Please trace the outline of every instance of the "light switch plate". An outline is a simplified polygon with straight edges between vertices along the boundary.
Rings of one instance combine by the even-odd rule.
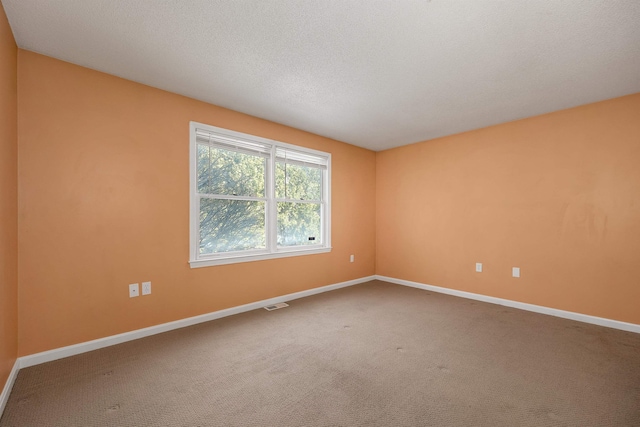
[[[512,276],[516,278],[519,278],[520,276],[520,268],[518,267],[513,267],[512,270]]]
[[[476,263],[475,271],[477,272],[481,272],[483,271],[483,267],[482,263]]]
[[[139,296],[139,287],[138,283],[134,283],[136,284],[130,284],[129,287],[129,294],[130,298],[137,297]]]

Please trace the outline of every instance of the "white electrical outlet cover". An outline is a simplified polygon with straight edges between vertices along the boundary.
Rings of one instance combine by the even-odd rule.
[[[483,270],[483,268],[482,263],[476,263],[475,271],[478,272],[482,272]]]
[[[353,262],[355,261],[355,257],[354,255],[350,255],[350,262],[354,263]]]
[[[151,294],[151,283],[150,281],[148,282],[142,282],[142,295],[147,295]]]
[[[129,294],[130,298],[131,298],[139,296],[139,287],[138,283],[134,283],[136,284],[130,284],[129,287]]]
[[[518,267],[513,267],[512,270],[512,276],[516,278],[519,278],[520,276],[520,268]]]

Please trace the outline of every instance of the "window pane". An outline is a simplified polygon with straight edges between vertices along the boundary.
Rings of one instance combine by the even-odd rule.
[[[285,246],[306,245],[321,244],[321,225],[320,204],[310,203],[296,203],[282,202],[277,204],[278,210],[278,227],[277,242],[278,246]]]
[[[199,250],[201,255],[213,254],[221,252],[238,251],[253,249],[261,249],[266,247],[265,218],[265,202],[260,201],[227,200],[200,198],[200,237]]]
[[[197,192],[205,194],[234,195],[241,196],[265,197],[265,179],[266,159],[263,157],[216,148],[209,147],[209,145],[197,144]]]
[[[297,200],[321,200],[322,178],[322,170],[318,168],[301,166],[277,162],[276,165],[276,197]]]

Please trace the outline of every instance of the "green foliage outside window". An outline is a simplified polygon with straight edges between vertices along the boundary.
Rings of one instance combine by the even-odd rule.
[[[266,198],[265,183],[267,161],[265,157],[213,147],[205,144],[197,144],[197,191],[200,195],[200,235],[199,254],[204,255],[225,252],[266,248],[266,202],[262,200],[228,199],[202,196],[234,196],[250,198]],[[275,173],[275,188],[277,203],[277,246],[289,246],[321,244],[321,223],[322,169],[277,162]]]
[[[266,244],[265,221],[265,201],[215,199],[200,197],[200,254],[207,254],[265,248]],[[212,147],[199,144],[197,152],[197,183],[198,193],[238,196],[265,197],[265,180],[266,158]]]
[[[322,171],[317,168],[276,162],[276,199],[286,199],[286,202],[278,202],[277,206],[278,212],[278,233],[277,240],[279,246],[311,245],[321,243],[321,216],[320,212],[321,206],[320,202],[322,195]]]

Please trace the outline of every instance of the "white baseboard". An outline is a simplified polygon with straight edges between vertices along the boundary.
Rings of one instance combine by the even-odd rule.
[[[375,275],[361,278],[307,290],[247,304],[175,321],[128,332],[73,345],[25,356],[19,358],[19,367],[24,368],[75,355],[114,345],[157,334],[241,313],[261,308],[265,306],[293,300],[374,280]]]
[[[10,395],[12,388],[17,376],[18,372],[20,368],[20,364],[19,360],[16,360],[7,380],[4,386],[0,395],[0,418],[4,411],[5,407]]]
[[[491,303],[514,308],[558,317],[597,325],[636,333],[640,333],[640,325],[578,313],[541,306],[510,300],[446,288],[405,280],[377,275],[376,274],[375,279],[383,281],[435,292]]]
[[[578,321],[636,333],[640,333],[640,325],[551,308],[494,297],[446,288],[378,275],[374,275],[285,295],[175,321],[103,338],[21,357],[17,359],[0,395],[0,417],[3,412],[19,370],[20,369],[122,343],[149,336],[245,312],[261,308],[265,306],[297,299],[354,285],[370,281],[375,279],[392,283],[440,293],[496,304],[524,310]]]

